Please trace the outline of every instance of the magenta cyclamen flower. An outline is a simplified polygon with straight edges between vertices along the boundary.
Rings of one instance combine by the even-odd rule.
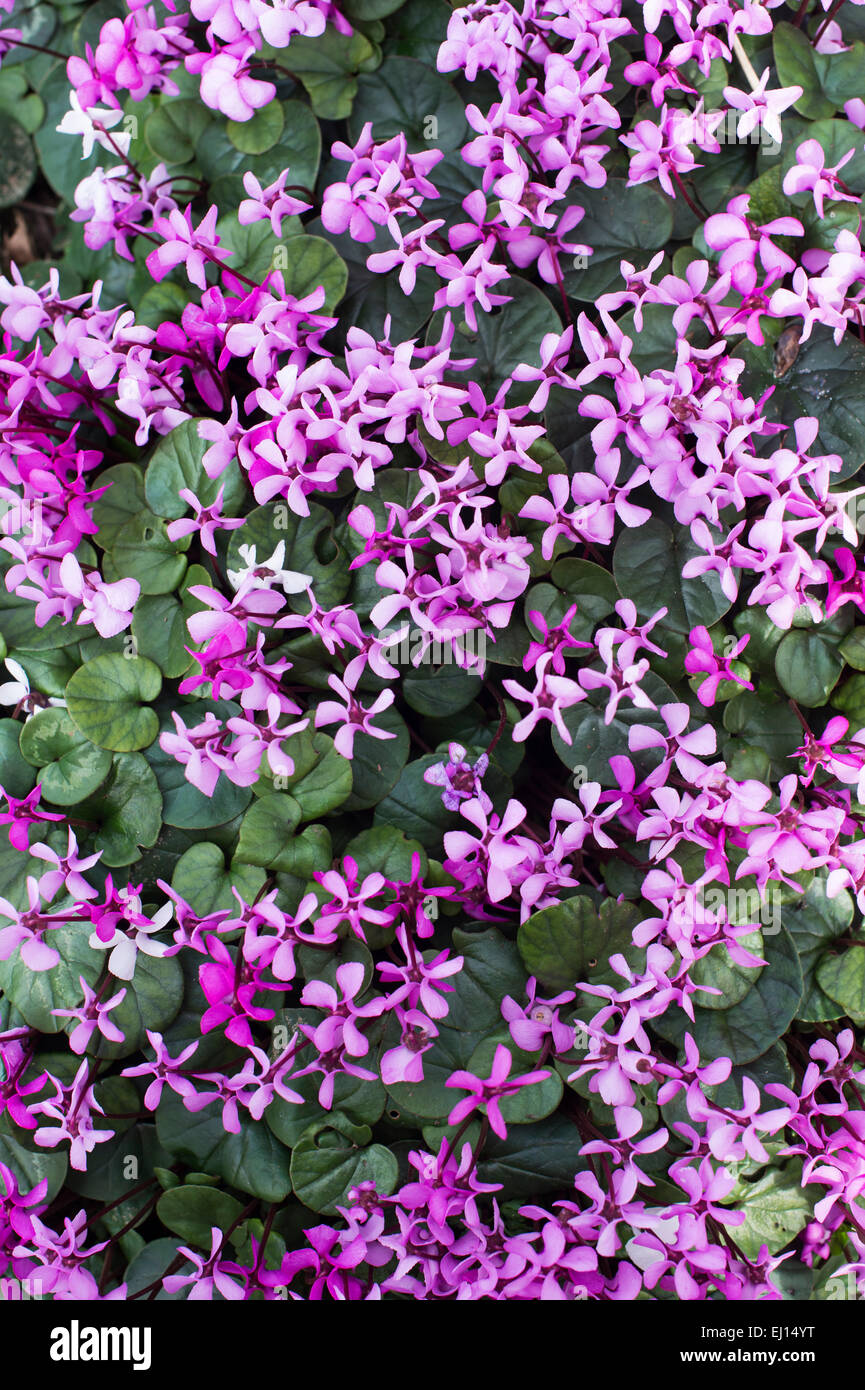
[[[482,1080],[469,1071],[457,1070],[446,1080],[446,1086],[467,1090],[470,1094],[456,1104],[448,1115],[448,1124],[458,1125],[477,1109],[483,1106],[493,1132],[502,1139],[507,1138],[507,1129],[500,1107],[500,1101],[525,1086],[534,1084],[549,1078],[550,1072],[545,1070],[538,1070],[511,1078],[510,1074],[513,1064],[513,1053],[500,1043],[496,1049],[489,1078]]]
[[[8,809],[0,812],[0,826],[10,826],[7,832],[10,844],[17,850],[25,852],[29,849],[28,828],[41,822],[64,821],[64,816],[60,813],[52,813],[40,807],[41,783],[23,798],[17,799],[4,789],[0,788],[0,792],[7,802]]]
[[[7,1165],[0,1161],[0,1246],[5,1245],[11,1231],[22,1240],[31,1239],[33,1232],[32,1216],[38,1216],[44,1207],[43,1201],[48,1189],[47,1179],[43,1179],[29,1190],[22,1190],[15,1175]],[[28,1214],[28,1208],[35,1209]]]
[[[215,534],[216,530],[234,530],[244,525],[244,517],[226,517],[222,515],[223,494],[224,490],[221,486],[214,500],[208,507],[202,504],[192,491],[185,488],[179,489],[178,494],[192,509],[194,514],[193,518],[183,518],[170,522],[166,527],[166,532],[170,540],[175,541],[186,535],[197,534],[202,545],[211,556],[216,556]]]
[[[697,697],[703,706],[709,707],[714,704],[719,684],[723,681],[732,681],[747,689],[753,689],[753,685],[733,671],[730,664],[743,650],[750,640],[748,633],[739,639],[724,656],[718,657],[715,652],[710,634],[706,628],[698,626],[690,631],[691,650],[687,652],[684,661],[685,669],[691,674],[707,673],[697,689]]]
[[[511,1035],[516,1045],[525,1051],[532,1052],[539,1051],[548,1039],[554,1051],[565,1051],[573,1044],[574,1026],[560,1020],[560,1006],[570,1003],[576,997],[572,991],[565,991],[549,999],[537,995],[537,980],[531,976],[526,983],[527,1004],[521,1005],[509,995],[504,996],[501,1006],[502,1015],[508,1023]]]
[[[549,668],[554,659],[553,652],[544,652],[535,665],[536,684],[533,691],[527,691],[517,682],[509,679],[503,680],[503,687],[513,699],[529,704],[529,710],[514,727],[513,736],[515,742],[522,742],[529,737],[540,720],[552,722],[565,743],[572,744],[572,738],[562,716],[562,711],[585,699],[586,693],[577,682],[562,675],[554,674]]]
[[[184,1047],[175,1059],[171,1057],[160,1033],[148,1029],[147,1034],[148,1041],[155,1054],[154,1061],[124,1069],[122,1075],[130,1077],[149,1076],[153,1077],[145,1092],[144,1103],[148,1110],[155,1110],[161,1100],[163,1089],[166,1084],[181,1097],[188,1097],[195,1094],[195,1087],[189,1078],[181,1074],[183,1066],[196,1052],[199,1044],[195,1041]]]
[[[84,1053],[93,1034],[96,1030],[110,1042],[122,1042],[125,1035],[107,1015],[123,1001],[127,991],[124,987],[104,1002],[100,1002],[97,992],[91,989],[83,977],[78,977],[84,998],[81,1005],[74,1009],[53,1009],[52,1013],[57,1017],[74,1018],[78,1020],[77,1026],[69,1034],[69,1044],[73,1051],[79,1055]]]
[[[192,1274],[167,1275],[163,1281],[163,1286],[168,1294],[174,1294],[191,1285],[187,1296],[189,1301],[213,1300],[215,1291],[228,1301],[244,1300],[245,1294],[243,1287],[229,1276],[229,1262],[219,1259],[226,1242],[223,1232],[217,1227],[213,1227],[211,1233],[211,1245],[209,1257],[205,1259],[197,1252],[186,1247],[178,1246],[178,1254],[183,1256],[194,1266]]]
[[[275,1012],[254,1002],[261,989],[258,968],[245,961],[241,953],[239,969],[228,947],[212,934],[206,940],[210,960],[199,967],[199,982],[210,1007],[202,1014],[201,1031],[206,1033],[217,1027],[225,1027],[226,1038],[240,1046],[250,1047],[253,1043],[250,1021],[266,1021],[273,1018]]]
[[[353,1057],[365,1056],[369,1050],[369,1041],[355,1021],[378,1017],[386,1007],[385,999],[375,997],[362,1005],[355,1004],[355,998],[363,992],[364,966],[356,961],[337,966],[336,977],[339,992],[324,981],[314,980],[305,985],[300,1002],[327,1012],[328,1018],[314,1030],[314,1041],[320,1050],[339,1045]]]
[[[102,1106],[96,1101],[92,1085],[88,1085],[89,1067],[86,1059],[81,1065],[71,1085],[65,1088],[53,1077],[56,1094],[52,1100],[37,1103],[31,1110],[57,1122],[56,1125],[43,1125],[36,1129],[33,1138],[37,1146],[53,1148],[62,1143],[69,1141],[69,1162],[76,1171],[86,1171],[89,1155],[97,1144],[107,1142],[115,1136],[112,1128],[99,1129],[95,1127],[93,1112],[98,1116],[105,1114]]]
[[[395,1012],[401,1031],[399,1044],[383,1053],[380,1066],[382,1082],[386,1085],[402,1082],[418,1083],[424,1080],[423,1063],[423,1053],[430,1048],[438,1035],[438,1029],[426,1015],[416,1009],[402,1010],[397,1005]]]
[[[155,281],[161,281],[177,265],[184,264],[190,281],[202,291],[206,289],[205,270],[208,261],[218,263],[229,258],[230,252],[219,246],[219,239],[215,230],[219,210],[213,205],[197,227],[193,229],[191,211],[188,207],[183,213],[176,209],[155,223],[154,231],[164,238],[163,244],[146,257],[147,268]]]
[[[67,912],[49,913],[43,911],[43,900],[38,881],[29,876],[26,885],[28,902],[28,908],[20,912],[6,898],[0,898],[0,918],[10,918],[12,924],[0,927],[0,960],[7,960],[16,948],[20,948],[20,960],[30,970],[36,972],[49,971],[61,961],[59,952],[42,939],[46,931],[65,925],[76,914]]]
[[[216,51],[195,52],[186,59],[187,71],[201,73],[201,98],[208,106],[233,120],[249,121],[256,111],[274,99],[276,90],[273,84],[256,79],[250,74],[249,61],[255,53],[255,44],[246,45],[241,41],[234,52],[228,46]],[[285,8],[270,13],[289,16],[292,11]],[[266,21],[262,21],[262,31]]]

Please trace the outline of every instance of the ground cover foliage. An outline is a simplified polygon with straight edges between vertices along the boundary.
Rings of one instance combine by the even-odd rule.
[[[860,240],[865,168],[865,9],[853,1],[507,0],[450,7],[441,0],[0,1],[0,306],[0,634],[0,1276],[57,1300],[801,1300],[855,1297],[864,1265],[865,588],[859,548],[865,509],[865,261]]]

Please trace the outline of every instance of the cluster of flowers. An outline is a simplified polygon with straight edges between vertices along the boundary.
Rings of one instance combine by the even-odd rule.
[[[141,584],[102,573],[90,545],[105,453],[85,444],[84,412],[110,441],[131,420],[138,448],[197,417],[207,478],[218,483],[238,464],[257,505],[278,501],[302,523],[313,500],[369,493],[345,513],[354,570],[372,566],[379,594],[366,623],[349,603],[320,602],[313,578],[246,547],[243,568],[221,573],[216,536],[245,522],[183,489],[190,514],[166,527],[171,542],[194,533],[215,565],[186,623],[194,665],[178,688],[238,703],[240,714],[188,723],[179,710],[158,745],[200,793],[293,775],[300,734],[329,728],[339,757],[352,760],[358,737],[395,738],[381,719],[397,700],[393,621],[422,632],[417,663],[434,643],[451,643],[471,674],[486,668],[459,640],[481,632],[494,655],[533,579],[532,559],[603,550],[650,518],[649,492],[667,506],[695,543],[682,577],[716,574],[727,600],[744,599],[785,631],[804,608],[815,624],[865,600],[850,505],[865,488],[835,489],[842,457],[814,452],[819,420],[798,417],[792,439],[740,385],[746,366],[730,339],[763,345],[767,317],[832,328],[837,343],[862,324],[865,260],[857,233],[841,230],[832,250],[792,254],[804,223],[794,216],[755,222],[744,194],[703,223],[708,251],[679,274],[622,262],[622,284],[571,323],[562,258],[593,250],[570,239],[583,217],[579,187],[600,188],[620,118],[610,99],[611,42],[635,31],[615,0],[479,1],[453,13],[437,64],[443,73],[492,74],[500,99],[486,112],[471,104],[465,162],[484,171],[456,226],[424,218],[441,152],[409,153],[404,137],[333,146],[349,172],[323,193],[322,225],[366,244],[383,227],[394,245],[366,261],[411,294],[421,267],[437,276],[441,330],[425,347],[351,328],[339,359],[323,343],[334,326],[322,288],[295,299],[276,269],[259,284],[232,270],[216,229],[217,207],[195,216],[163,165],[147,178],[128,162],[117,94],[171,93],[175,66],[200,74],[203,101],[239,121],[272,99],[274,87],[251,76],[256,52],[348,26],[328,0],[278,5],[191,2],[209,48],[195,49],[187,17],[132,4],[67,71],[77,94],[66,127],[120,162],[85,178],[75,194],[87,246],[131,258],[137,237],[156,243],[145,264],[155,282],[182,266],[197,294],[176,322],[145,328],[130,309],[100,309],[100,287],[63,299],[56,272],[36,290],[17,272],[2,282],[0,499],[8,504],[5,586],[43,628],[57,617],[113,639],[130,627]],[[214,1104],[229,1135],[275,1103],[305,1104],[300,1078],[315,1077],[318,1107],[330,1113],[339,1079],[419,1084],[464,963],[451,949],[428,948],[438,899],[474,921],[524,921],[598,882],[592,870],[639,845],[647,871],[630,952],[610,956],[615,985],[582,980],[550,999],[530,977],[525,997],[501,999],[502,1028],[534,1064],[514,1075],[511,1049],[498,1045],[487,1072],[452,1071],[451,1136],[410,1156],[413,1175],[388,1196],[361,1182],[332,1224],[317,1225],[273,1268],[254,1236],[250,1262],[229,1257],[227,1233],[214,1227],[209,1255],[184,1247],[162,1287],[197,1298],[419,1298],[494,1299],[781,1298],[774,1272],[789,1255],[744,1256],[736,1244],[735,1166],[792,1156],[821,1194],[803,1240],[805,1262],[823,1261],[843,1225],[865,1269],[863,1055],[849,1028],[812,1044],[796,1087],[743,1079],[741,1107],[712,1098],[732,1073],[730,1058],[703,1059],[688,1023],[708,991],[697,965],[720,948],[745,971],[767,962],[742,942],[760,925],[702,905],[703,889],[753,877],[760,895],[818,873],[830,900],[849,891],[865,913],[865,733],[838,716],[815,732],[807,721],[790,770],[777,783],[730,774],[714,729],[678,698],[658,706],[647,687],[667,608],[642,619],[625,597],[584,641],[572,636],[579,601],[555,623],[535,609],[521,675],[502,680],[500,729],[481,757],[455,742],[424,773],[458,821],[442,834],[444,886],[426,882],[418,855],[407,878],[362,871],[350,854],[319,871],[290,910],[274,888],[203,916],[163,881],[164,906],[145,911],[140,884],[87,881],[101,855],[82,852],[72,827],[60,853],[39,791],[3,797],[10,844],[31,859],[26,908],[1,899],[0,956],[40,976],[61,962],[51,933],[83,923],[101,966],[65,1017],[78,1070],[59,1074],[39,1063],[38,1030],[17,1022],[0,1033],[0,1111],[39,1148],[66,1146],[75,1171],[116,1131],[97,1096],[93,1043],[123,1041],[115,1020],[142,956],[192,958],[206,1005],[199,1026],[234,1045],[234,1070],[196,1065],[197,1041],[172,1056],[160,1032],[147,1033],[153,1059],[119,1073],[146,1081],[144,1112],[157,1111],[167,1087],[190,1113]],[[737,36],[766,34],[772,7],[662,0],[644,5],[644,56],[624,71],[660,114],[624,136],[631,185],[653,180],[676,196],[699,151],[720,148],[705,122],[688,129],[667,99],[692,92],[680,69],[732,59]],[[508,1101],[556,1068],[575,1085],[563,1104],[582,1141],[573,1199],[522,1206],[516,1231],[477,1170],[487,1135],[508,1139]],[[588,701],[607,725],[629,714],[628,744],[609,760],[616,786],[585,779],[574,797],[556,788],[544,822],[515,796],[495,810],[489,763],[498,739],[524,744],[546,723],[572,747],[567,711]],[[53,1230],[43,1182],[28,1191],[0,1164],[0,1259],[59,1298],[125,1298],[125,1283],[106,1291],[87,1265],[109,1242],[88,1243],[86,1210]],[[454,351],[456,310],[470,326],[510,298],[493,287],[528,267],[561,294],[567,324],[488,396]],[[590,420],[591,470],[546,473],[533,454],[552,389],[573,394],[573,415]],[[728,682],[749,688],[746,637],[719,655],[705,626],[693,626],[682,662],[707,710]],[[616,313],[667,305],[678,340],[674,367],[643,370]],[[375,989],[357,961],[299,987],[296,951],[381,940],[394,943]],[[786,193],[811,192],[819,219],[827,201],[859,201],[808,140],[785,179]],[[267,188],[247,174],[239,221],[273,224],[311,208],[288,192],[288,169]],[[268,650],[279,633],[328,660],[327,697],[292,679],[293,661]],[[784,111],[798,88],[768,94],[763,81],[724,97],[745,116]],[[378,503],[375,477],[410,451],[416,460],[405,502]],[[678,1062],[652,1028],[674,1009],[686,1016]],[[534,486],[515,517],[506,514],[496,490],[517,475]],[[286,1001],[302,1013],[285,1045],[262,1046]],[[652,1201],[661,1150],[682,1201]],[[576,1101],[579,1085],[609,1111],[602,1128]],[[651,1092],[667,1122],[648,1123],[639,1101]],[[21,668],[17,713],[36,707]],[[677,40],[666,52],[654,31],[670,20]],[[238,400],[229,375],[239,364],[250,390]],[[697,851],[704,869],[693,881],[684,862]]]
[[[134,0],[125,19],[113,18],[103,23],[95,49],[87,43],[84,54],[69,58],[67,75],[85,109],[103,103],[117,111],[126,93],[138,102],[153,92],[175,94],[179,91],[170,74],[182,65],[186,71],[199,77],[201,99],[206,105],[235,120],[244,121],[275,98],[274,84],[256,77],[255,70],[268,65],[261,55],[266,46],[278,50],[287,49],[293,37],[321,38],[329,22],[343,35],[353,30],[331,0],[301,0],[271,5],[264,0],[217,0],[194,0],[187,13],[178,13],[174,0],[162,0],[170,15],[161,18],[156,5]],[[12,0],[5,0],[4,8],[12,9]],[[197,30],[193,37],[188,31],[192,25]]]

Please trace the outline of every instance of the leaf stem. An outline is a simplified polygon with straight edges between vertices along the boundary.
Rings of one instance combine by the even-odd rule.
[[[732,41],[733,50],[751,87],[751,91],[756,91],[760,85],[760,80],[750,60],[738,35],[734,34]],[[838,0],[839,4],[843,0]]]
[[[817,44],[825,31],[831,23],[844,2],[844,0],[835,0],[835,2],[821,23],[816,32],[812,41],[813,47]]]
[[[706,220],[706,216],[695,204],[687,192],[680,176],[676,170],[671,167],[670,171],[675,182],[686,204],[698,219],[702,222]]]

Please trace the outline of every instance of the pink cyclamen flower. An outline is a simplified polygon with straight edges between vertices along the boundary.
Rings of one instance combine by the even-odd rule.
[[[501,1005],[502,1015],[508,1023],[511,1035],[516,1045],[524,1051],[532,1052],[539,1051],[549,1039],[554,1051],[565,1051],[572,1045],[574,1032],[573,1025],[564,1023],[559,1016],[559,1007],[576,999],[573,991],[565,991],[549,999],[537,995],[537,980],[531,976],[526,983],[527,1004],[521,1005],[508,994],[503,999]]]
[[[746,689],[753,689],[753,685],[733,671],[730,664],[742,651],[750,640],[749,633],[743,636],[721,657],[716,655],[709,631],[701,625],[691,630],[689,637],[691,647],[684,659],[685,670],[693,675],[703,672],[707,674],[697,689],[697,698],[704,707],[712,706],[715,702],[718,687],[722,681],[732,681]]]
[[[382,691],[368,708],[361,704],[355,695],[354,686],[359,678],[359,674],[349,683],[334,675],[328,676],[328,683],[331,689],[341,697],[344,703],[332,700],[323,701],[317,707],[315,713],[315,727],[320,728],[336,723],[341,725],[334,737],[336,751],[349,760],[353,757],[355,736],[359,733],[364,733],[375,739],[390,739],[396,737],[396,733],[378,728],[371,723],[375,715],[382,712],[393,704],[395,697],[393,690]]]
[[[53,1009],[52,1013],[58,1017],[75,1018],[79,1022],[69,1035],[69,1044],[73,1052],[80,1054],[84,1053],[93,1034],[96,1030],[109,1042],[123,1042],[125,1035],[107,1015],[123,1001],[127,991],[124,987],[105,1002],[100,1002],[97,992],[90,987],[84,977],[79,976],[79,981],[84,997],[82,1004],[74,1009]]]
[[[185,64],[188,71],[202,74],[200,92],[203,103],[233,120],[249,121],[257,110],[270,103],[276,95],[276,88],[272,83],[258,80],[251,76],[248,62],[256,48],[240,41],[232,47],[225,46],[215,52],[197,52],[186,57]]]
[[[220,487],[216,497],[208,507],[202,504],[192,491],[186,488],[179,489],[178,496],[186,502],[193,510],[194,516],[190,518],[183,518],[170,522],[166,527],[166,533],[171,541],[175,541],[187,535],[197,534],[203,547],[212,556],[216,556],[215,534],[216,530],[232,530],[242,526],[244,522],[244,517],[223,517],[222,508],[224,488]]]
[[[252,172],[248,170],[243,177],[244,188],[249,196],[239,204],[237,217],[240,225],[251,225],[258,221],[269,220],[275,236],[282,237],[282,222],[285,217],[295,216],[310,209],[311,205],[284,192],[290,169],[285,168],[277,180],[264,188]]]
[[[191,1284],[187,1297],[189,1301],[201,1301],[212,1300],[217,1291],[223,1299],[231,1301],[243,1300],[245,1296],[244,1288],[230,1277],[228,1271],[228,1262],[219,1259],[226,1240],[218,1226],[211,1229],[211,1247],[209,1257],[205,1260],[198,1252],[185,1247],[178,1247],[178,1254],[183,1256],[195,1266],[192,1274],[167,1275],[162,1280],[166,1293],[175,1294]]]
[[[817,139],[810,139],[797,146],[796,162],[785,175],[782,186],[784,193],[789,196],[809,190],[813,193],[815,207],[820,218],[824,218],[824,199],[828,197],[834,200],[860,201],[858,197],[840,187],[839,172],[854,156],[855,148],[847,152],[834,167],[826,167],[825,154]]]
[[[782,141],[782,130],[779,118],[781,113],[795,103],[804,94],[801,86],[796,85],[771,91],[766,90],[771,70],[767,67],[763,72],[757,87],[748,92],[726,86],[723,91],[724,98],[732,107],[743,112],[737,123],[737,138],[744,141],[758,125],[779,145]]]
[[[102,638],[109,638],[117,635],[129,626],[132,620],[132,611],[140,593],[140,584],[133,578],[124,578],[107,584],[95,570],[85,574],[74,555],[66,554],[60,564],[60,577],[68,595],[78,600],[83,608],[77,619],[78,624],[92,623]]]
[[[151,275],[157,282],[164,279],[174,267],[183,263],[190,281],[202,291],[206,289],[205,270],[207,261],[218,263],[229,258],[231,252],[219,246],[219,238],[216,234],[217,207],[212,205],[197,228],[193,228],[190,207],[184,213],[177,209],[171,210],[166,218],[159,218],[154,224],[154,232],[164,238],[164,242],[146,257],[146,264]]]
[[[507,1046],[499,1044],[496,1049],[489,1077],[484,1080],[465,1070],[457,1070],[446,1080],[445,1085],[466,1090],[470,1093],[455,1105],[448,1116],[448,1125],[458,1125],[476,1110],[483,1106],[492,1131],[501,1139],[507,1138],[507,1129],[500,1107],[500,1101],[524,1087],[547,1079],[551,1073],[546,1070],[538,1070],[510,1078],[514,1057]]]

